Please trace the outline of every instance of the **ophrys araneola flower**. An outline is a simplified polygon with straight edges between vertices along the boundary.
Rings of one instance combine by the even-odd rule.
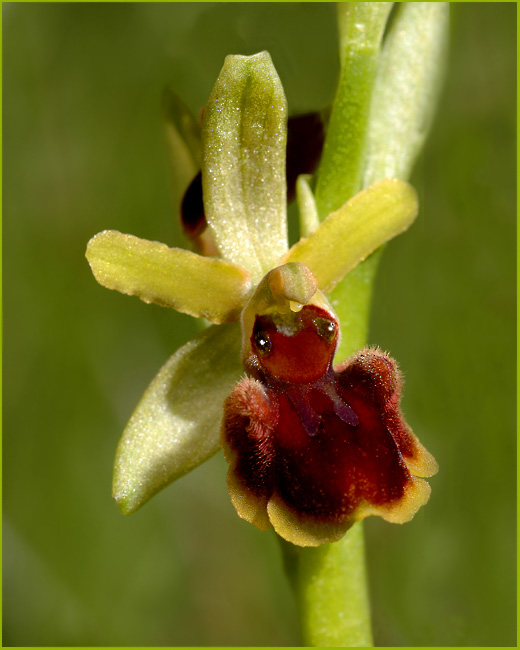
[[[97,280],[105,286],[208,320],[214,324],[175,353],[152,381],[126,427],[116,455],[114,495],[124,513],[132,512],[161,489],[218,451],[224,402],[230,394],[243,396],[260,379],[276,409],[269,411],[269,431],[277,430],[271,442],[293,430],[295,440],[307,436],[307,462],[286,454],[285,465],[279,449],[267,479],[271,486],[277,475],[286,486],[292,474],[292,496],[282,487],[261,492],[268,512],[278,507],[275,527],[282,536],[304,546],[338,538],[354,520],[375,513],[397,521],[408,519],[427,498],[427,488],[411,476],[432,473],[435,467],[402,420],[398,408],[400,380],[392,361],[373,350],[334,371],[331,364],[336,346],[338,323],[325,297],[351,269],[384,242],[406,229],[417,215],[415,191],[404,182],[387,178],[362,191],[318,225],[310,185],[304,176],[297,183],[303,238],[288,250],[287,236],[285,158],[287,112],[284,92],[267,52],[249,57],[228,57],[204,111],[201,160],[205,215],[220,257],[208,257],[112,231],[102,232],[90,241],[87,256]],[[240,465],[241,447],[237,441],[238,429],[230,430],[225,421],[224,438],[235,455],[231,464]],[[261,347],[261,333],[272,335],[275,345],[254,366],[252,345]],[[256,421],[255,401],[260,393],[253,388],[250,421],[245,423],[241,434],[246,441]],[[377,489],[377,459],[390,448],[385,478]],[[363,452],[351,457],[346,451],[355,435],[363,436]],[[320,454],[318,446],[328,431],[335,443]],[[332,472],[339,477],[334,488],[318,479]],[[304,496],[306,485],[317,494],[329,495],[314,501]],[[294,424],[277,428],[272,424],[280,415]],[[233,486],[233,465],[230,480],[235,506],[239,488]],[[246,497],[252,483],[240,476]],[[285,397],[279,381],[292,386]],[[375,395],[375,387],[383,382],[388,387]],[[232,413],[234,399],[228,400],[226,413]],[[290,339],[277,351],[280,336]],[[299,356],[300,369],[288,369]],[[239,383],[245,370],[253,377]],[[372,461],[353,460],[372,454]],[[297,527],[305,529],[301,536],[293,532]],[[290,347],[290,362],[283,361]],[[415,462],[422,452],[425,462]],[[268,525],[265,514],[260,526]],[[388,476],[400,475],[393,483]],[[311,480],[304,477],[312,469]]]

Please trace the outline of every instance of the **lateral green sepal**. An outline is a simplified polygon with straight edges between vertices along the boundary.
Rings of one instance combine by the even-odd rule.
[[[212,456],[220,448],[220,431],[223,403],[243,372],[240,357],[240,329],[237,323],[210,327],[179,349],[163,366],[144,394],[126,426],[117,449],[114,468],[113,495],[124,515],[132,513],[159,491]]]

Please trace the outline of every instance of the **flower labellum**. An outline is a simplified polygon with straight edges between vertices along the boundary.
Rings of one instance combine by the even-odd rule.
[[[229,464],[228,485],[233,503],[239,515],[262,529],[273,527],[284,539],[301,546],[314,546],[339,539],[355,521],[374,514],[396,524],[409,521],[430,496],[430,486],[421,477],[431,477],[437,470],[437,464],[409,428],[400,410],[401,377],[394,360],[378,349],[366,348],[333,369],[333,358],[338,342],[340,324],[305,264],[293,262],[274,269],[265,276],[243,313],[242,359],[249,376],[239,382],[225,404],[221,440]]]

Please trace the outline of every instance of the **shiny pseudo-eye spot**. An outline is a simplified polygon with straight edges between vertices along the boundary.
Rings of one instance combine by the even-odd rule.
[[[271,351],[272,347],[272,343],[270,337],[264,330],[259,330],[254,332],[254,340],[255,346],[257,350],[260,355],[264,356],[268,355]]]
[[[319,336],[328,342],[331,342],[334,338],[336,334],[336,324],[334,321],[324,318],[319,317],[314,319],[314,323],[318,332]]]

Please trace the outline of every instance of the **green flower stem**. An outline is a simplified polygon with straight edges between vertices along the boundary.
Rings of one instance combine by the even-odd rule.
[[[363,526],[362,522],[357,522],[340,541],[311,548],[297,547],[281,539],[287,573],[297,596],[297,603],[302,622],[303,641],[306,646],[325,647],[372,647],[368,593],[366,585]]]
[[[358,3],[338,3],[338,13],[340,32],[340,48],[341,72],[335,99],[333,105],[316,186],[316,201],[319,215],[321,219],[339,208],[361,188],[366,142],[367,125],[369,117],[372,91],[376,74],[382,36],[392,4],[387,2],[362,2]]]

